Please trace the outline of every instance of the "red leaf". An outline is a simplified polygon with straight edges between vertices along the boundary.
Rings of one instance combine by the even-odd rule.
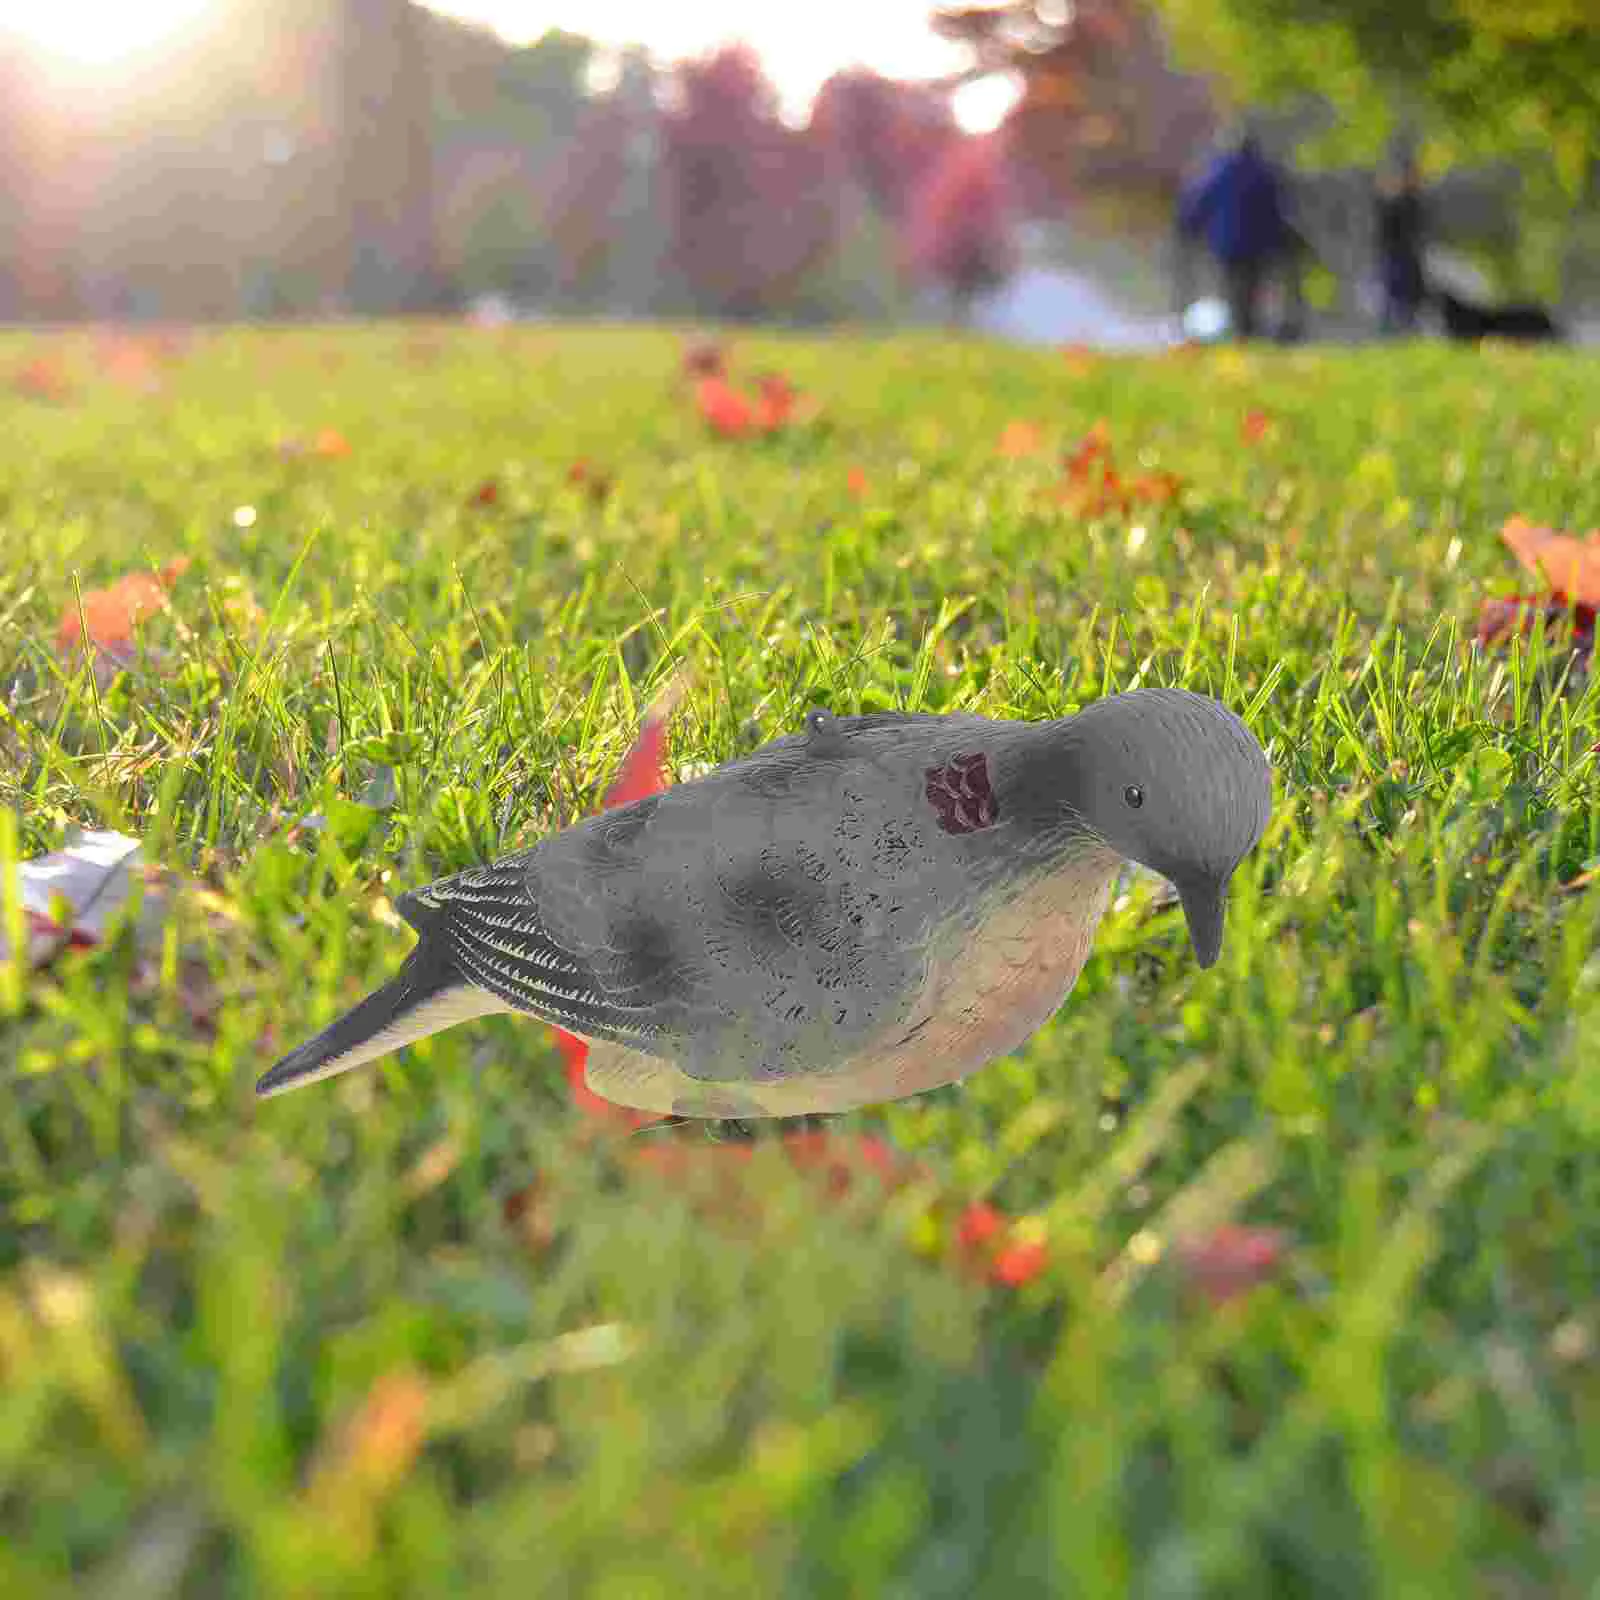
[[[664,789],[671,782],[665,768],[665,746],[668,721],[682,693],[682,680],[675,678],[646,714],[636,738],[625,755],[601,803],[601,810],[626,805]],[[588,1087],[585,1077],[588,1044],[558,1027],[552,1030],[564,1059],[571,1096],[578,1109],[592,1116],[623,1120],[636,1127],[660,1120],[661,1114],[636,1111],[607,1101]]]
[[[1600,604],[1600,530],[1591,530],[1585,539],[1513,515],[1501,529],[1501,537],[1528,570],[1542,577],[1556,593],[1550,597],[1570,596],[1591,610]]]
[[[1245,415],[1241,422],[1240,430],[1242,441],[1249,446],[1259,442],[1272,432],[1275,426],[1273,419],[1265,412],[1259,409],[1252,408]]]
[[[1283,1230],[1238,1224],[1222,1224],[1206,1234],[1178,1244],[1173,1255],[1187,1285],[1215,1304],[1222,1304],[1244,1294],[1277,1274],[1289,1241]]]
[[[134,626],[167,607],[169,590],[190,563],[188,557],[179,557],[155,574],[145,571],[128,574],[103,589],[82,592],[82,618],[76,599],[64,608],[56,637],[58,649],[66,651],[79,642],[86,624],[90,644],[113,653],[126,653],[132,649]]]
[[[995,448],[1001,456],[1014,459],[1037,453],[1043,446],[1042,430],[1036,423],[1014,419],[1004,427]]]
[[[1003,1247],[995,1258],[990,1270],[991,1281],[1013,1288],[1020,1287],[1039,1275],[1048,1264],[1048,1248],[1043,1240],[1017,1240]]]
[[[591,499],[598,502],[606,498],[612,486],[612,479],[609,473],[596,468],[587,458],[580,458],[571,464],[567,473],[567,482],[576,487],[586,487]]]
[[[40,356],[30,361],[13,376],[13,386],[18,393],[26,398],[50,402],[62,402],[71,397],[73,386],[60,362],[52,357]]]
[[[713,430],[726,437],[741,437],[751,431],[755,421],[753,408],[747,398],[720,376],[699,379],[695,389],[696,403],[701,416]]]
[[[470,497],[469,504],[478,507],[492,507],[498,504],[499,498],[498,482],[493,478],[484,479]]]
[[[1489,599],[1483,602],[1475,631],[1476,639],[1482,644],[1496,643],[1514,633],[1531,634],[1541,625],[1549,632],[1556,632],[1570,614],[1573,622],[1573,644],[1580,649],[1592,648],[1597,612],[1595,606],[1582,604],[1570,607],[1566,595],[1556,591],[1545,597],[1522,595]]]
[[[957,1225],[955,1239],[957,1246],[965,1250],[989,1245],[1005,1226],[1005,1218],[1000,1211],[986,1202],[973,1202],[963,1211]]]
[[[757,377],[756,382],[759,397],[755,405],[754,420],[759,431],[772,432],[786,426],[792,419],[799,396],[798,392],[783,374],[767,373]]]

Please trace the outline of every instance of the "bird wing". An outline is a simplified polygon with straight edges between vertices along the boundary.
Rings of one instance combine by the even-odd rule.
[[[668,1024],[672,995],[653,959],[663,954],[659,932],[637,918],[623,926],[613,905],[616,871],[607,871],[603,859],[612,841],[638,834],[658,799],[651,797],[570,829],[531,849],[446,878],[402,897],[397,908],[426,938],[439,940],[465,977],[511,1006],[586,1038],[617,1040],[645,1050]]]
[[[672,1062],[696,1081],[742,1081],[823,1073],[898,1020],[925,977],[927,928],[953,887],[929,853],[929,830],[943,841],[922,793],[924,756],[942,749],[941,737],[982,720],[892,715],[841,719],[843,738],[811,744],[803,735],[786,737],[705,777],[593,817],[515,856],[458,874],[403,898],[398,907],[427,937],[440,939],[465,976],[509,1005],[585,1037]]]

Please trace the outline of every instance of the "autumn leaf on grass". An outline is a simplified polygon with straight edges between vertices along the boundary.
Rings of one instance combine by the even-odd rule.
[[[774,432],[798,420],[803,398],[787,377],[780,373],[762,373],[755,378],[758,396],[754,406],[754,424],[758,432]]]
[[[468,506],[480,508],[488,508],[496,506],[499,501],[499,487],[497,481],[491,477],[483,480],[468,498]]]
[[[1591,530],[1584,539],[1534,522],[1515,514],[1502,526],[1501,537],[1528,570],[1544,577],[1553,590],[1553,598],[1570,599],[1591,609],[1600,605],[1600,530]]]
[[[970,1273],[974,1272],[993,1284],[1018,1289],[1041,1274],[1049,1262],[1047,1239],[1041,1225],[1030,1219],[1013,1220],[988,1202],[975,1202],[966,1206],[959,1217],[952,1237],[955,1264]]]
[[[281,459],[288,460],[300,459],[309,455],[325,458],[343,458],[352,454],[352,446],[340,431],[331,427],[322,427],[313,437],[309,443],[297,436],[288,438],[279,443],[278,452]]]
[[[1278,1274],[1288,1247],[1288,1237],[1282,1230],[1229,1222],[1197,1236],[1179,1241],[1171,1254],[1185,1286],[1216,1306],[1241,1297]]]
[[[161,381],[154,348],[143,341],[129,338],[114,338],[103,343],[98,352],[98,366],[103,375],[115,383],[142,393],[154,393],[160,389]]]
[[[752,431],[754,422],[754,409],[749,400],[721,376],[700,378],[695,387],[695,402],[702,419],[716,432],[726,437],[741,437]]]
[[[1110,458],[1112,448],[1109,424],[1102,418],[1096,421],[1070,453],[1064,455],[1062,463],[1070,482],[1081,482],[1087,481],[1097,464]]]
[[[1143,474],[1132,481],[1128,491],[1132,499],[1151,505],[1164,505],[1173,501],[1182,493],[1183,480],[1169,470]]]
[[[73,386],[59,360],[48,356],[40,356],[31,360],[14,374],[13,386],[17,393],[25,398],[60,404],[73,396]]]
[[[567,472],[567,481],[571,486],[585,490],[591,500],[598,504],[610,494],[613,481],[611,475],[591,462],[588,458],[579,458],[570,465]]]
[[[1549,584],[1549,593],[1538,597],[1522,595],[1487,600],[1481,609],[1476,631],[1479,642],[1492,643],[1514,632],[1531,632],[1536,625],[1555,626],[1572,614],[1575,644],[1582,650],[1592,646],[1600,600],[1600,530],[1592,530],[1584,539],[1514,515],[1505,522],[1500,536],[1526,569]]]
[[[846,473],[846,490],[853,498],[862,499],[869,492],[870,483],[866,472],[860,466],[851,466]]]
[[[1097,368],[1102,358],[1101,353],[1092,347],[1080,344],[1069,344],[1061,347],[1059,351],[1065,369],[1072,377],[1086,377]]]
[[[713,430],[725,437],[760,437],[783,430],[795,422],[812,420],[816,413],[815,404],[806,400],[783,374],[765,373],[756,378],[757,396],[753,399],[720,375],[701,378],[695,385],[695,402],[701,416]]]
[[[1016,459],[1038,453],[1043,447],[1043,434],[1038,424],[1029,421],[1013,420],[1007,424],[1000,434],[996,447],[997,453],[1006,458]]]
[[[602,811],[629,804],[669,787],[665,756],[668,722],[683,693],[683,678],[674,677],[646,714],[634,742],[624,756],[600,805]],[[581,1112],[638,1126],[661,1120],[659,1114],[641,1112],[609,1102],[589,1089],[585,1076],[588,1044],[565,1030],[553,1027],[556,1043],[565,1063],[570,1094]]]
[[[1252,408],[1245,413],[1240,425],[1241,441],[1248,445],[1254,445],[1266,439],[1277,428],[1274,419],[1266,412],[1257,408]]]
[[[726,358],[723,346],[712,340],[696,340],[685,347],[681,363],[683,373],[691,379],[720,378],[726,374]]]
[[[76,597],[64,607],[57,635],[57,648],[67,652],[81,641],[86,625],[89,644],[111,656],[120,665],[132,659],[135,627],[167,608],[169,591],[190,563],[188,557],[179,557],[155,573],[144,571],[128,574],[103,589],[83,591],[81,615]]]
[[[317,1526],[337,1528],[345,1537],[365,1546],[373,1536],[373,1517],[383,1501],[406,1476],[427,1439],[430,1390],[421,1374],[404,1369],[382,1374],[350,1415],[325,1439],[314,1460],[304,1495],[307,1509]]]

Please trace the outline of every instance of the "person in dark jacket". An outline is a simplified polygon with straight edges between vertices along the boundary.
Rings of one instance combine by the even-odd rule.
[[[1292,243],[1286,215],[1285,185],[1279,169],[1264,154],[1254,133],[1246,129],[1231,148],[1224,150],[1179,198],[1178,229],[1183,240],[1201,238],[1222,272],[1232,331],[1238,338],[1254,338],[1260,330],[1259,310],[1262,293],[1272,269],[1283,265]]]
[[[1415,331],[1419,313],[1427,293],[1423,257],[1426,216],[1416,165],[1407,154],[1378,178],[1375,206],[1375,228],[1382,302],[1381,325],[1385,333],[1409,334]]]

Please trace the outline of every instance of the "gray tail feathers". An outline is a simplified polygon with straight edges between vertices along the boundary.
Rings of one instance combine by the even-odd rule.
[[[388,1054],[409,1043],[470,1018],[510,1008],[463,977],[446,956],[425,939],[410,953],[398,975],[324,1030],[272,1066],[256,1083],[256,1095],[265,1098],[344,1072]]]

